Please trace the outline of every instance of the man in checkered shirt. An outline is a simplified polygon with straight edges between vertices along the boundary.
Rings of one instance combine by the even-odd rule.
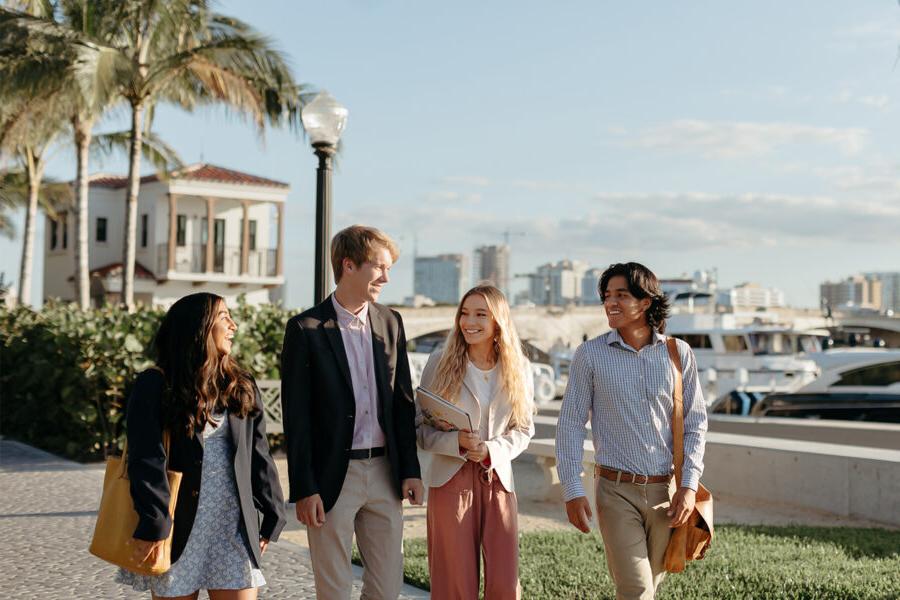
[[[677,348],[683,368],[684,404],[684,461],[681,487],[676,490],[673,474],[672,419],[675,368],[668,354],[664,332],[669,305],[653,272],[638,263],[614,264],[603,273],[598,287],[612,331],[583,343],[574,355],[557,428],[556,450],[558,469],[569,521],[582,532],[590,532],[592,512],[581,481],[585,426],[590,418],[595,454],[596,509],[610,573],[620,599],[652,599],[664,576],[664,557],[671,530],[686,521],[694,506],[695,494],[702,470],[707,417],[694,354],[686,343],[678,339]]]

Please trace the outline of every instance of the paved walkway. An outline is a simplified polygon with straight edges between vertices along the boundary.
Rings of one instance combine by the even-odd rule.
[[[0,439],[0,570],[4,575],[0,580],[0,598],[55,600],[89,599],[147,599],[150,595],[135,592],[113,581],[115,568],[92,556],[87,551],[102,487],[103,465],[83,465],[62,459],[23,444]],[[286,540],[272,545],[264,558],[263,569],[269,584],[260,591],[260,599],[289,599],[314,598],[313,578],[307,549]],[[405,585],[401,599],[428,598],[428,593]],[[359,598],[361,569],[355,568],[354,598]]]

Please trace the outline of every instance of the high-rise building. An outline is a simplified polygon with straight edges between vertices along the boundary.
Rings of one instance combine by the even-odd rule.
[[[465,256],[461,254],[444,254],[435,256],[416,256],[414,266],[414,294],[424,296],[439,304],[457,304],[466,290],[468,280],[467,261]]]
[[[599,268],[590,268],[584,274],[581,284],[580,304],[587,305],[593,305],[602,304],[603,300],[600,296],[598,289],[599,283],[604,270]]]
[[[827,306],[833,309],[861,309],[880,310],[882,306],[882,291],[883,287],[881,279],[873,276],[854,275],[839,282],[825,282],[820,285],[820,301],[823,307]]]
[[[877,280],[881,285],[880,311],[884,312],[890,311],[895,315],[900,314],[900,272],[873,272],[863,274],[868,280]]]
[[[487,245],[476,248],[473,259],[473,275],[475,284],[484,281],[489,282],[497,287],[508,297],[510,292],[509,285],[509,272],[510,250],[509,246],[504,245]]]
[[[582,287],[582,280],[587,269],[586,265],[579,261],[563,260],[553,264],[549,263],[538,267],[537,272],[531,276],[530,288],[532,301],[536,304],[542,305],[563,306],[570,304],[577,303],[581,297]]]

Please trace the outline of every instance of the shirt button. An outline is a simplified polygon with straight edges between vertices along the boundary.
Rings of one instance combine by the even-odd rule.
[[[195,498],[197,498],[199,495],[199,490],[195,490],[192,492],[192,496]]]

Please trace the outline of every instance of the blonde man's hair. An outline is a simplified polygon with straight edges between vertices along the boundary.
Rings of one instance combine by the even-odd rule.
[[[349,259],[358,266],[367,261],[375,258],[375,254],[379,248],[387,249],[395,263],[399,257],[399,250],[395,242],[386,234],[376,228],[359,225],[353,225],[338,232],[333,238],[331,244],[331,260],[335,283],[339,282],[342,276],[344,259]]]

